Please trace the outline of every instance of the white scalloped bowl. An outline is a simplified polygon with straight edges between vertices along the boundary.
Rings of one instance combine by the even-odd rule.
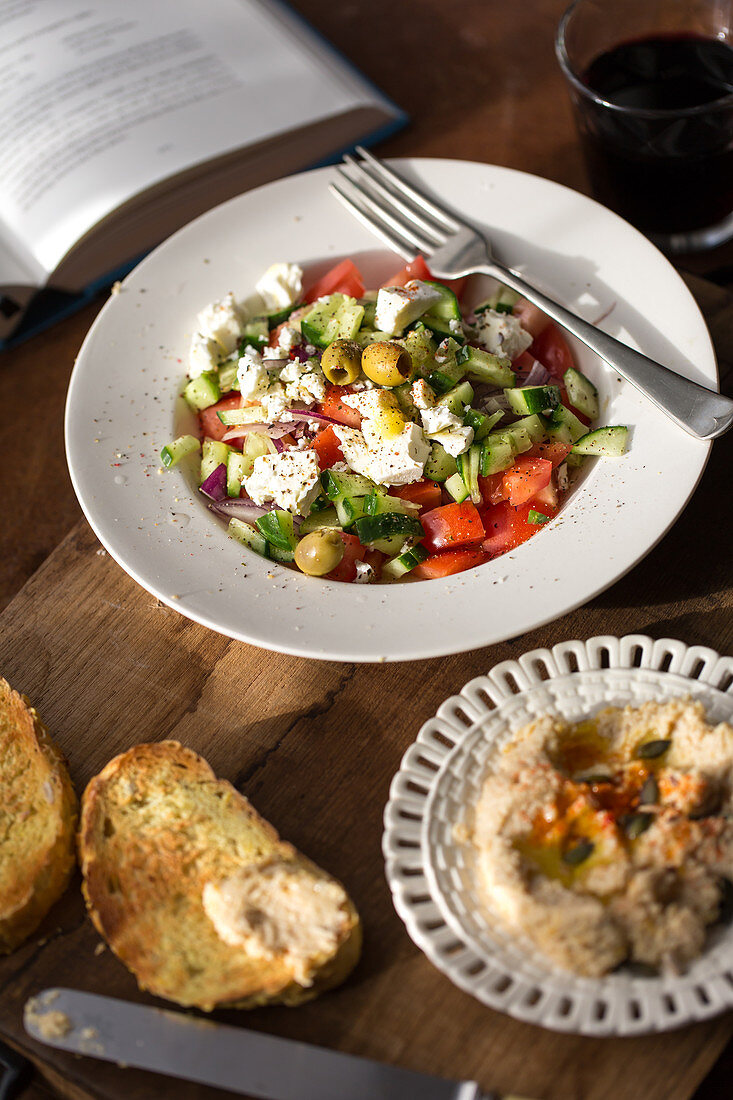
[[[575,722],[607,705],[639,705],[644,702],[689,696],[702,702],[711,722],[733,719],[733,660],[705,647],[689,647],[679,641],[631,635],[619,639],[606,636],[562,643],[551,650],[539,649],[496,666],[488,675],[474,679],[439,708],[436,716],[424,725],[394,779],[385,813],[384,855],[395,906],[413,940],[451,980],[489,1006],[526,1021],[558,1030],[593,1035],[629,1035],[672,1028],[712,1016],[733,1006],[733,926],[723,924],[712,927],[704,953],[684,974],[643,977],[626,968],[600,979],[583,978],[555,966],[527,940],[506,931],[479,889],[474,846],[456,841],[456,825],[471,827],[472,815],[495,752],[522,726],[545,713]]]

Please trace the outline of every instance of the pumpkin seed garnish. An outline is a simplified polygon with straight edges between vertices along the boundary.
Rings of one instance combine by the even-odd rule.
[[[655,816],[651,814],[641,812],[632,814],[623,815],[619,822],[625,833],[628,838],[633,840],[642,835],[651,824]]]
[[[640,805],[649,804],[656,804],[659,800],[659,786],[654,776],[649,776],[645,782],[640,792],[639,799]]]
[[[565,863],[571,866],[577,866],[586,860],[592,853],[594,849],[594,844],[584,838],[563,853],[562,858]]]
[[[636,754],[637,758],[644,759],[654,759],[663,755],[669,748],[671,744],[671,740],[662,740],[660,739],[647,742],[639,747]]]

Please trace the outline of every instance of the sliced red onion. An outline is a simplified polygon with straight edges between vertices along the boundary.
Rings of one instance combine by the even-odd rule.
[[[208,506],[212,511],[227,518],[236,518],[246,522],[253,523],[260,517],[273,509],[274,503],[266,506],[259,506],[247,498],[229,498],[218,502],[214,502]]]
[[[204,481],[200,487],[202,492],[216,502],[223,500],[226,496],[227,470],[226,464],[220,463]]]
[[[492,413],[498,411],[505,413],[510,411],[510,405],[508,400],[504,394],[500,392],[487,397],[483,403],[483,408],[485,412]]]
[[[272,441],[277,452],[281,453],[285,450],[285,446],[281,439],[276,437],[272,437]]]
[[[287,411],[294,420],[316,420],[324,423],[339,424],[339,421],[318,411],[305,408],[294,408]]]
[[[544,385],[550,377],[550,373],[546,369],[538,360],[534,360],[532,366],[529,371],[523,379],[522,384],[524,386]]]

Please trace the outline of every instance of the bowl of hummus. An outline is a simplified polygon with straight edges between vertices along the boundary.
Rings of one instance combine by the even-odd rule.
[[[705,647],[643,635],[605,636],[569,641],[501,662],[445,701],[420,730],[393,781],[385,813],[384,853],[393,902],[415,944],[457,985],[490,1007],[536,1025],[588,1035],[631,1035],[672,1028],[711,1017],[733,1006],[733,928],[730,881],[733,876],[733,660]]]
[[[708,724],[702,704],[687,698],[663,702],[649,701],[638,707],[606,707],[588,720],[573,723],[544,715],[520,729],[496,756],[476,806],[470,842],[475,847],[477,876],[488,907],[501,917],[509,931],[526,936],[552,962],[581,976],[600,977],[631,961],[659,973],[680,973],[703,952],[708,928],[724,913],[733,877],[733,726],[727,723]]]

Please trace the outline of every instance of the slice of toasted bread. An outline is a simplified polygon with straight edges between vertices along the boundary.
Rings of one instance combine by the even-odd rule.
[[[66,889],[75,863],[74,843],[77,817],[77,800],[61,754],[54,744],[30,704],[0,677],[0,955],[13,951],[36,929],[52,905]]]
[[[79,850],[87,905],[94,924],[143,989],[174,1002],[210,1010],[217,1006],[250,1007],[269,1002],[298,1003],[343,980],[357,962],[362,941],[357,912],[341,886],[280,838],[228,781],[218,780],[204,759],[174,741],[139,745],[115,758],[90,782],[82,798]]]

